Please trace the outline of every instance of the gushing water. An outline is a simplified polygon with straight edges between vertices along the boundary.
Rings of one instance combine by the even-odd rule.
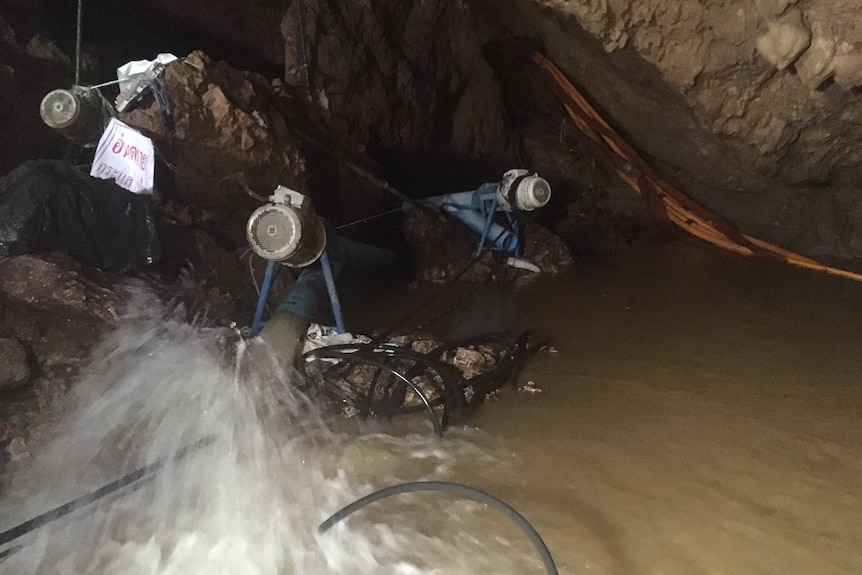
[[[191,325],[169,312],[144,290],[138,290],[120,328],[97,347],[91,364],[75,388],[72,407],[53,440],[41,448],[31,468],[13,479],[14,492],[5,496],[1,530],[79,496],[154,461],[167,462],[150,483],[130,493],[101,502],[55,522],[24,541],[24,547],[0,565],[1,573],[185,574],[274,575],[296,573],[416,573],[521,572],[518,561],[504,561],[494,567],[487,549],[499,556],[508,546],[502,538],[489,543],[473,537],[436,536],[453,517],[475,506],[448,501],[437,519],[403,520],[379,510],[368,514],[375,522],[352,521],[320,536],[315,528],[329,514],[367,491],[398,479],[402,473],[394,459],[412,459],[411,480],[417,468],[437,477],[451,464],[451,449],[471,450],[470,442],[456,440],[445,448],[427,434],[398,439],[375,434],[358,439],[329,432],[313,406],[286,381],[239,378],[236,367],[243,354],[216,332]],[[172,461],[173,455],[207,437],[214,440],[181,461]],[[473,461],[490,456],[476,452]]]

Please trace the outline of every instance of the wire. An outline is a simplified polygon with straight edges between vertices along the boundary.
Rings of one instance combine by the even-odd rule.
[[[260,195],[253,191],[249,186],[246,178],[246,174],[242,172],[236,174],[232,174],[218,179],[218,183],[222,183],[226,181],[231,181],[239,184],[248,195],[257,200],[264,203],[269,202],[269,198]]]
[[[413,206],[435,217],[441,214],[434,206],[410,197],[380,178],[379,178],[364,168],[351,161],[330,147],[326,146],[297,127],[293,125],[291,132],[314,148],[328,156],[340,162],[346,167],[355,173],[365,178],[400,200]]]
[[[514,522],[526,535],[537,551],[548,575],[558,575],[558,569],[548,548],[541,536],[528,520],[510,505],[484,491],[459,483],[439,481],[423,481],[406,483],[385,488],[363,497],[344,507],[325,520],[318,528],[318,533],[324,533],[334,525],[355,512],[371,504],[386,498],[404,493],[425,492],[445,492],[486,504],[499,510]]]
[[[119,80],[120,79],[89,86],[86,88],[93,89],[98,89],[111,86],[113,85],[117,85],[123,82],[131,79],[130,77],[129,79]]]
[[[390,215],[397,213],[403,212],[403,209],[399,207],[374,215],[339,226],[334,229],[340,230],[356,225],[360,224]]]
[[[78,0],[77,7],[76,30],[76,40],[75,63],[75,84],[80,85],[82,54],[82,32],[83,10],[83,0]]]
[[[420,305],[399,319],[389,328],[381,334],[376,337],[374,341],[379,342],[387,338],[404,324],[412,319],[449,289],[481,259],[482,253],[475,256],[454,276],[443,286],[428,298]]]
[[[342,360],[349,363],[354,361],[375,367],[381,370],[389,372],[411,389],[422,402],[425,409],[427,410],[436,436],[442,438],[444,427],[434,411],[433,407],[428,398],[416,384],[396,369],[378,360],[363,358],[342,357]]]
[[[248,248],[239,258],[240,261],[248,255],[248,265],[251,282],[259,298],[261,294],[261,290],[255,275],[255,272],[253,264],[253,259],[256,254],[254,253],[252,248]],[[266,304],[266,308],[269,313],[273,314],[268,302]]]

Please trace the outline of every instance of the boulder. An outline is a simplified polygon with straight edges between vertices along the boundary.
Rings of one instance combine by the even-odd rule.
[[[779,70],[783,70],[791,64],[809,47],[811,40],[811,32],[804,24],[802,20],[802,13],[797,9],[791,9],[775,23],[770,23],[767,31],[756,39],[756,46],[760,55]]]
[[[221,62],[215,62],[201,52],[196,52],[168,66],[162,81],[169,101],[172,129],[165,126],[161,108],[154,102],[125,114],[121,119],[152,137],[160,154],[174,172],[175,191],[180,200],[193,206],[212,209],[219,219],[215,222],[237,246],[244,244],[244,227],[247,217],[259,203],[248,191],[267,198],[279,184],[304,192],[308,192],[306,160],[295,139],[287,129],[285,120],[279,109],[278,98],[267,82],[257,75],[243,73]]]
[[[38,311],[50,313],[57,321],[70,323],[76,320],[87,320],[107,327],[115,325],[118,319],[118,312],[124,300],[122,291],[111,287],[108,281],[99,278],[97,272],[85,268],[60,255],[54,261],[26,255],[0,260],[0,295],[19,303],[25,304]]]

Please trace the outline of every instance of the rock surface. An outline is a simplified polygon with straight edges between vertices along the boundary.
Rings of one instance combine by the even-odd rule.
[[[289,3],[282,24],[286,50],[285,66],[287,83],[303,91],[331,131],[350,136],[363,144],[375,159],[392,164],[395,177],[435,193],[452,189],[467,177],[484,176],[487,170],[499,171],[508,157],[509,136],[505,124],[500,89],[492,69],[484,59],[474,16],[466,1],[426,0],[333,3],[316,0],[294,0]]]
[[[409,211],[402,225],[403,232],[412,250],[414,278],[419,281],[442,283],[456,278],[472,260],[479,238],[459,222],[451,218],[435,218],[417,209]],[[565,242],[542,226],[530,222],[526,227],[524,259],[540,268],[542,272],[557,273],[574,262]],[[459,277],[460,281],[479,283],[500,281],[509,282],[534,273],[514,268],[506,264],[508,255],[497,252],[487,252]]]
[[[28,456],[28,439],[32,427],[48,420],[62,410],[66,391],[90,353],[91,347],[103,333],[115,326],[128,296],[126,289],[96,270],[84,267],[61,253],[46,257],[24,256],[0,259],[0,467],[5,459],[20,460]]]
[[[762,1],[756,5],[735,1],[706,5],[692,1],[639,0],[635,2],[574,3],[548,0],[476,0],[471,4],[498,27],[489,37],[515,33],[540,40],[544,51],[627,140],[676,187],[728,219],[746,233],[812,257],[852,266],[862,255],[859,241],[862,219],[849,199],[862,174],[862,103],[855,89],[848,90],[838,83],[831,51],[834,38],[856,36],[859,1],[790,3]],[[799,8],[803,14],[802,23],[813,31],[810,46],[788,67],[780,71],[757,53],[756,39],[783,15]],[[555,111],[556,124],[544,128],[564,142],[566,133],[560,121],[566,112]],[[526,70],[508,55],[503,62],[524,74]],[[799,69],[821,77],[822,82],[804,78]],[[599,181],[610,192],[617,186]]]
[[[846,184],[862,178],[862,153],[857,144],[862,138],[862,102],[852,90],[862,82],[862,0],[811,0],[806,2],[729,0],[706,3],[695,0],[609,0],[605,2],[569,2],[562,0],[477,0],[477,4],[488,5],[509,29],[529,32],[523,13],[546,14],[542,34],[548,43],[547,31],[552,25],[576,37],[579,27],[598,40],[605,51],[635,53],[656,68],[667,83],[682,96],[702,127],[720,137],[762,175],[774,176],[794,185]],[[548,46],[558,62],[565,46]],[[567,50],[578,51],[577,43],[571,43]],[[575,74],[575,67],[566,64],[567,71]],[[637,80],[632,78],[628,81],[637,88]],[[606,107],[610,103],[600,99],[599,104]]]
[[[248,196],[244,186],[263,196],[268,196],[280,184],[302,191],[307,191],[305,158],[288,130],[275,102],[276,97],[268,83],[262,78],[253,74],[245,74],[221,62],[215,62],[201,52],[196,52],[168,66],[164,78],[164,86],[171,105],[172,129],[165,128],[160,107],[155,103],[123,115],[123,120],[152,136],[163,156],[167,158],[173,168],[177,196],[186,203],[201,208],[217,209],[216,215],[229,217],[234,210],[243,222],[258,203]]]
[[[22,345],[16,339],[8,338],[0,338],[0,394],[16,389],[29,381],[31,375],[27,359],[26,351]]]

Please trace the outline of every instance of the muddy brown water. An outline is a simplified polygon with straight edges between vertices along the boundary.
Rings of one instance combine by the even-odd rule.
[[[70,486],[73,467],[92,467],[123,422],[140,416],[126,396],[160,416],[150,431],[157,447],[168,438],[218,431],[231,421],[232,436],[246,439],[211,449],[160,483],[57,532],[0,566],[0,573],[156,573],[187,574],[388,573],[395,574],[542,573],[541,565],[522,535],[497,511],[442,495],[406,496],[373,505],[325,536],[315,536],[315,525],[340,506],[376,488],[414,479],[456,480],[487,490],[520,510],[541,532],[564,574],[776,574],[856,575],[862,572],[862,358],[858,352],[862,322],[862,285],[805,271],[747,260],[684,244],[644,247],[600,264],[578,264],[564,274],[518,285],[459,289],[447,294],[438,306],[464,305],[434,326],[454,336],[531,326],[550,338],[558,353],[539,354],[524,374],[542,393],[505,393],[483,405],[466,428],[453,429],[444,441],[435,440],[423,419],[360,424],[361,432],[314,432],[314,441],[291,441],[297,430],[266,440],[217,388],[199,416],[188,388],[206,396],[220,379],[231,380],[208,359],[203,339],[185,327],[128,328],[94,374],[128,382],[106,397],[104,409],[87,408],[44,466],[18,510],[8,503],[0,527],[93,488],[111,474]],[[422,296],[379,293],[367,303],[367,315],[384,324]],[[148,351],[141,365],[141,340]]]
[[[459,332],[529,325],[549,337],[559,353],[539,356],[524,373],[543,393],[488,401],[471,422],[482,432],[471,439],[489,450],[506,453],[509,461],[490,468],[465,465],[453,477],[503,495],[537,524],[565,573],[629,574],[862,574],[862,285],[796,269],[731,256],[695,246],[682,244],[643,248],[599,265],[579,265],[560,277],[541,280],[522,290],[490,289],[447,328]]]

